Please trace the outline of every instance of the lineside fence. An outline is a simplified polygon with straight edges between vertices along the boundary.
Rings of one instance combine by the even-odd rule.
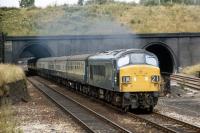
[[[200,78],[194,77],[195,76],[190,76],[182,74],[174,74],[170,76],[171,80],[175,81],[179,84],[183,86],[188,86],[186,87],[192,88],[198,90],[200,90]]]

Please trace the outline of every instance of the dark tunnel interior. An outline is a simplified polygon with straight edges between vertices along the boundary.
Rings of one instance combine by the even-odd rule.
[[[51,55],[48,49],[43,46],[39,44],[33,44],[25,48],[21,54],[20,54],[19,58],[23,58],[34,57],[38,58],[45,57],[50,57]]]
[[[162,45],[158,44],[153,44],[155,45],[151,45],[147,47],[146,46],[146,50],[151,52],[155,54],[158,57],[160,69],[161,71],[161,73],[173,73],[174,65],[174,60],[172,54],[168,48]]]

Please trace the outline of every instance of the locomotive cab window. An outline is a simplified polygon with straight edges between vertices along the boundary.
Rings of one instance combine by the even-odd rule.
[[[130,64],[146,64],[156,66],[158,66],[158,62],[155,56],[142,53],[132,53],[134,54],[130,54],[125,56],[118,59],[117,63],[118,67],[120,67]]]
[[[130,60],[129,61],[129,56],[127,54],[126,56],[119,58],[117,63],[118,65],[118,67],[124,66],[128,64],[129,64]]]
[[[145,54],[146,63],[150,65],[157,66],[158,66],[158,63],[155,57],[154,56],[146,55]]]
[[[145,60],[144,62],[144,54],[142,53],[135,53],[130,55],[131,57],[131,64],[144,64]]]

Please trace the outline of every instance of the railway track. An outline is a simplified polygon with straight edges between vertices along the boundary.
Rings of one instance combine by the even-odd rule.
[[[149,114],[136,115],[131,113],[128,114],[132,116],[133,117],[140,118],[142,120],[146,121],[150,124],[156,126],[161,129],[167,132],[178,133],[200,133],[200,128],[195,126],[182,121],[180,121],[176,119],[172,118],[162,114],[154,112],[155,113]]]
[[[93,111],[80,103],[79,103],[68,97],[67,97],[58,91],[52,88],[51,88],[44,84],[32,78],[27,79],[37,88],[41,91],[47,96],[63,110],[69,114],[83,126],[88,132],[97,133],[102,133],[100,132],[106,133],[104,132],[113,133],[130,133],[130,131],[129,131],[109,120],[103,116]]]
[[[185,86],[198,90],[200,90],[200,78],[190,76],[181,74],[173,74],[173,76],[172,74],[170,78],[172,78],[170,79],[176,81],[177,83],[182,85]]]
[[[123,115],[119,114],[119,112],[117,113],[115,111],[109,110],[109,112],[106,112],[104,111],[104,113],[99,115],[104,115],[104,117],[108,118],[110,122],[112,118],[109,118],[109,115],[107,115],[108,113],[112,113],[114,117],[121,117],[121,119],[118,118],[118,120],[119,120],[118,122],[115,121],[115,123],[118,123],[116,125],[117,125],[123,129],[128,129],[129,132],[146,132],[146,131],[150,131],[150,132],[167,132],[167,133],[197,133],[200,132],[200,128],[197,127],[163,115],[157,113],[153,113],[153,114],[147,114],[147,115],[138,115],[139,114],[127,113],[127,114],[123,114]],[[148,129],[150,125],[150,127],[156,128],[157,130],[145,130],[145,131],[138,131],[138,129],[136,131],[132,129],[131,127],[134,127],[137,124],[131,121],[136,121],[137,123],[143,123],[143,125],[142,124],[138,126],[144,126],[143,128],[147,128]],[[99,111],[100,109],[105,108],[105,107],[102,107],[100,105],[102,105],[105,106],[105,103],[99,100],[97,100],[95,99],[95,101],[97,101],[98,102],[98,105],[97,104],[91,106],[91,107],[87,107],[87,108],[90,108],[90,110],[95,110],[95,107],[98,109],[96,111]],[[120,110],[110,105],[110,104],[106,104],[106,107],[112,108],[113,110],[118,110],[119,111]],[[122,117],[124,117],[124,119],[125,119],[130,122],[128,123],[123,124],[119,122],[119,121],[123,121],[123,118]],[[67,93],[65,91],[67,91],[67,90],[60,91],[60,93],[62,93],[62,96],[64,93]],[[84,103],[87,103],[84,100],[81,100],[79,101],[84,101]],[[144,126],[144,123],[147,123],[145,125],[148,125],[148,126]],[[72,96],[73,98],[76,98],[76,96]],[[42,79],[39,79],[42,82]],[[88,101],[88,98],[85,96],[85,98],[87,98]],[[99,109],[96,107],[99,106]],[[49,84],[49,83],[45,83],[45,84]],[[92,100],[94,102],[94,100]],[[139,130],[141,130],[140,128]],[[48,86],[48,85],[45,85]],[[78,94],[75,94],[78,95]],[[83,98],[83,95],[82,95]],[[94,111],[91,111],[94,112]],[[70,91],[68,93],[70,92]]]

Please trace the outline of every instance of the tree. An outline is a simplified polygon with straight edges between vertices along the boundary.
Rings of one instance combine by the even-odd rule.
[[[19,0],[20,7],[24,7],[22,8],[29,7],[33,7],[35,2],[35,0],[21,0],[20,2]]]
[[[78,0],[78,5],[81,5],[82,7],[84,0]]]

